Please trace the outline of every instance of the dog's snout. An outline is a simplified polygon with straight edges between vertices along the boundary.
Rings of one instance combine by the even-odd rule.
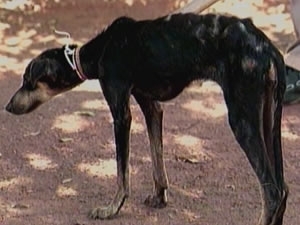
[[[6,111],[15,115],[20,115],[28,112],[30,110],[27,108],[23,106],[25,105],[16,105],[14,102],[10,101],[5,107],[5,109]]]
[[[5,109],[6,111],[12,113],[12,105],[10,101],[6,106]]]
[[[22,100],[19,96],[18,94],[15,94],[10,100],[6,106],[5,105],[5,110],[8,112],[13,114],[16,115],[24,114],[27,107],[26,106],[21,100]]]

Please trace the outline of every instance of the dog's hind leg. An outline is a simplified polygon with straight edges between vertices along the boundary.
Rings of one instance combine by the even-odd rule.
[[[94,219],[103,219],[110,218],[114,216],[118,213],[125,201],[125,200],[129,195],[130,188],[129,181],[129,140],[130,136],[131,116],[130,108],[129,103],[130,93],[131,89],[129,83],[127,86],[123,81],[122,83],[115,80],[103,80],[101,84],[103,92],[111,111],[114,123],[114,129],[116,148],[117,174],[117,185],[118,189],[116,194],[114,198],[108,207],[104,208],[98,207],[94,209],[90,212],[89,216]]]
[[[281,107],[281,100],[276,100],[277,106],[274,119],[274,110],[270,110],[270,107],[266,107],[265,99],[267,95],[273,98],[275,89],[265,88],[269,84],[260,83],[264,81],[256,82],[251,82],[239,83],[239,81],[235,82],[235,87],[224,92],[226,103],[228,107],[229,122],[235,136],[241,147],[244,151],[259,180],[261,186],[263,199],[263,213],[258,225],[282,225],[282,219],[285,209],[287,194],[287,188],[283,180],[280,135]],[[266,141],[265,138],[272,138],[273,141]],[[274,131],[270,136],[270,130]],[[269,121],[263,122],[268,118]],[[258,87],[261,90],[257,91]]]
[[[151,207],[160,208],[165,207],[167,203],[167,195],[168,181],[165,168],[163,157],[162,131],[162,126],[163,112],[159,103],[148,99],[136,93],[134,93],[135,98],[140,106],[145,117],[150,143],[151,155],[153,170],[154,190],[154,194],[149,196],[145,201],[145,204]]]

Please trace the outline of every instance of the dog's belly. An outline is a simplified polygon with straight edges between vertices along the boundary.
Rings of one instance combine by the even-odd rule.
[[[190,82],[174,82],[166,81],[164,82],[155,83],[147,82],[143,83],[143,85],[135,85],[133,89],[133,94],[137,93],[153,100],[162,101],[167,101],[172,99],[179,95],[188,84]]]
[[[162,90],[162,89],[158,91],[156,90],[150,90],[138,89],[134,89],[133,93],[138,93],[143,96],[149,98],[153,100],[160,101],[167,101],[172,99],[179,95],[181,93],[182,89],[181,90],[177,90],[175,91],[170,89],[166,89]]]

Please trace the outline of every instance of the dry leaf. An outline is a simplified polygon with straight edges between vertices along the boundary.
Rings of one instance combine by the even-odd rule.
[[[77,115],[89,117],[94,117],[95,115],[95,113],[90,111],[80,111],[76,112]]]
[[[22,203],[17,203],[12,205],[11,204],[11,208],[20,209],[28,209],[29,207],[29,205],[21,204]]]
[[[70,183],[72,180],[72,178],[66,178],[68,179],[64,179],[62,182],[63,184]]]
[[[63,143],[70,142],[71,142],[75,139],[71,138],[60,138],[59,141]]]
[[[189,158],[186,156],[181,156],[175,155],[175,159],[178,161],[186,162],[187,163],[196,164],[200,163],[200,160],[195,158]]]
[[[236,187],[235,189],[235,185],[229,184],[224,186],[228,189],[232,189],[230,190],[235,191]]]
[[[33,136],[38,136],[40,133],[40,131],[35,131],[37,132],[31,132],[24,135],[24,137]]]

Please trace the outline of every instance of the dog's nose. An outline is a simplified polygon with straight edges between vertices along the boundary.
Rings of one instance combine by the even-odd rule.
[[[12,111],[12,106],[11,102],[10,102],[6,105],[5,110],[11,113]]]

